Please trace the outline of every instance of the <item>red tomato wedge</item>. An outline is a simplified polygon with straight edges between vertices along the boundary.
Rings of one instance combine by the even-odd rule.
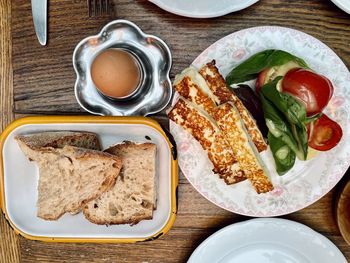
[[[343,134],[342,130],[339,124],[332,120],[327,116],[324,113],[321,117],[309,125],[308,128],[309,138],[308,143],[311,148],[321,151],[327,151],[331,149],[337,145],[341,139]]]
[[[312,116],[321,112],[327,105],[329,101],[333,94],[333,87],[331,82],[325,77],[308,70],[302,69],[292,69],[287,73],[283,79],[282,83],[282,87],[283,91],[288,93],[292,95],[300,100],[305,103],[307,114],[308,116]]]
[[[263,85],[267,83],[267,78],[266,80],[267,74],[270,70],[270,68],[269,68],[267,69],[266,69],[260,72],[257,79],[256,83],[255,87],[256,85],[256,93],[259,94],[260,90]]]
[[[255,86],[256,86],[256,93],[259,93],[261,87],[269,82],[274,80],[276,77],[281,76],[285,76],[287,72],[289,72],[291,69],[300,68],[299,64],[293,61],[289,61],[289,62],[283,65],[277,66],[271,68],[267,68],[259,73]]]

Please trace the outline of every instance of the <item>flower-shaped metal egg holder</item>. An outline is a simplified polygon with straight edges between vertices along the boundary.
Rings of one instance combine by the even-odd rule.
[[[169,77],[169,73],[172,63],[172,59],[170,50],[164,41],[155,36],[146,34],[132,22],[124,20],[115,20],[106,25],[98,35],[88,37],[81,41],[76,47],[73,54],[73,64],[77,77],[75,85],[75,94],[77,101],[83,109],[91,113],[99,115],[129,116],[134,115],[140,115],[144,116],[158,112],[164,109],[170,101],[172,94],[172,89]],[[130,98],[126,100],[114,100],[106,97],[99,93],[92,80],[90,71],[92,63],[97,55],[108,48],[120,48],[134,55],[138,61],[141,67],[142,81],[141,86],[137,92]]]

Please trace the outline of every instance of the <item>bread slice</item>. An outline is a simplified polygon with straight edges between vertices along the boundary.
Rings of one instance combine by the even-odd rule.
[[[90,132],[65,131],[52,131],[50,132],[43,132],[16,136],[16,140],[21,141],[29,147],[34,148],[48,147],[57,148],[62,148],[66,145],[74,146],[84,148],[96,150],[101,150],[100,143],[97,134]]]
[[[68,146],[58,149],[50,147],[32,148],[22,140],[18,139],[18,144],[26,156],[37,163],[39,167],[39,178],[37,208],[37,216],[46,220],[56,220],[66,212],[73,213],[79,212],[86,203],[96,198],[109,189],[114,185],[123,163],[119,157],[98,151]]]
[[[213,172],[218,174],[221,178],[225,180],[226,184],[234,184],[246,179],[246,178],[231,148],[223,134],[213,119],[207,114],[199,109],[193,104],[181,97],[168,114],[169,119],[181,126],[186,130],[191,133],[194,138],[199,142],[208,155],[208,156],[214,167]]]
[[[153,211],[156,207],[156,145],[151,143],[136,144],[131,142],[124,142],[124,143],[113,146],[104,151],[121,157],[123,161],[123,167],[120,175],[117,179],[115,186],[110,190],[101,195],[100,197],[88,203],[83,210],[84,214],[89,221],[98,224],[136,224],[142,220],[153,218]]]

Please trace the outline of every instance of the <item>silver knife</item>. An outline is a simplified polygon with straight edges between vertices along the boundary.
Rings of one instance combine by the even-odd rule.
[[[46,45],[47,39],[47,0],[31,0],[32,9],[32,13],[34,26],[38,40],[41,45]]]

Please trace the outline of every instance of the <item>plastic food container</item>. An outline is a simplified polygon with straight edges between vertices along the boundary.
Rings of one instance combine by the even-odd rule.
[[[3,212],[14,231],[28,239],[55,242],[132,242],[153,240],[168,232],[174,222],[177,210],[176,198],[176,192],[178,184],[178,168],[176,154],[176,147],[170,135],[155,121],[149,118],[141,117],[110,117],[88,116],[46,116],[42,117],[29,117],[16,120],[5,129],[0,138],[0,162],[1,166],[0,187],[0,205]],[[96,225],[88,221],[82,213],[75,215],[65,214],[56,221],[45,221],[36,216],[37,189],[39,174],[37,165],[26,158],[14,139],[16,135],[47,131],[56,131],[58,130],[87,131],[98,133],[103,148],[127,140],[137,142],[154,142],[157,146],[156,174],[157,178],[157,208],[154,212],[153,220],[144,220],[133,226],[127,225]]]

